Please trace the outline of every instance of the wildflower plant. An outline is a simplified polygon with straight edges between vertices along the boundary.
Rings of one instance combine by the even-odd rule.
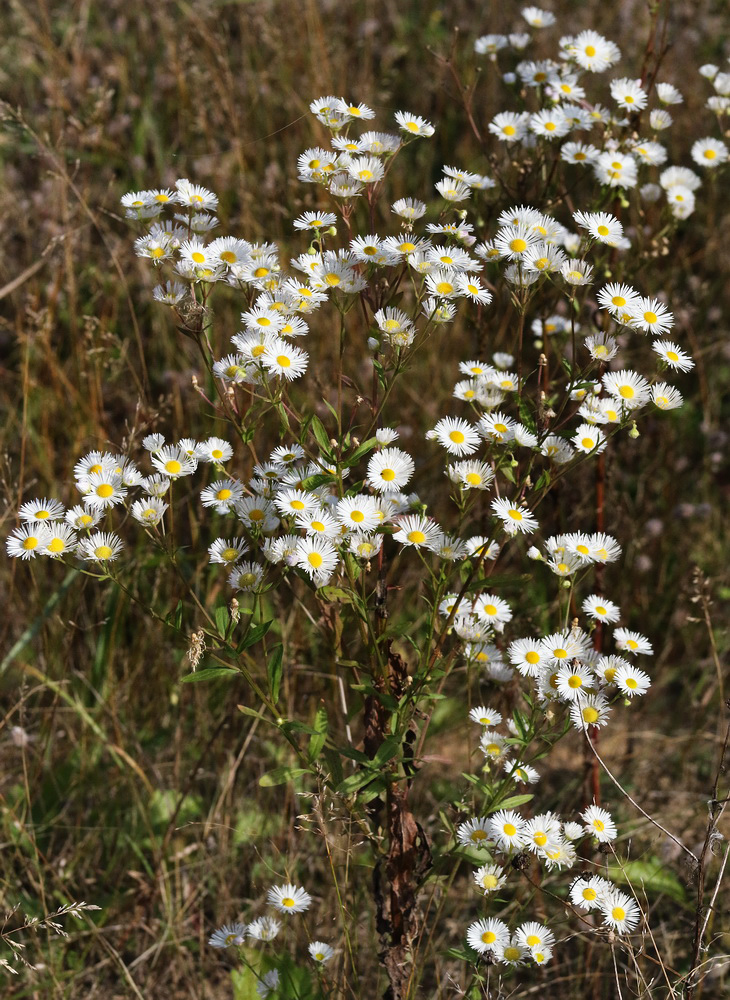
[[[651,683],[653,646],[622,605],[619,573],[625,542],[613,535],[602,492],[607,455],[639,435],[642,422],[682,405],[682,376],[694,366],[672,303],[634,274],[636,260],[695,210],[705,177],[724,169],[728,149],[711,136],[686,151],[699,169],[670,164],[661,137],[683,96],[651,74],[635,79],[614,43],[592,31],[561,38],[550,59],[530,59],[531,32],[550,30],[554,15],[528,6],[516,35],[479,37],[474,51],[521,85],[508,107],[478,126],[466,105],[484,157],[469,170],[447,165],[431,192],[420,186],[390,204],[390,176],[412,161],[410,147],[433,138],[437,125],[405,109],[383,126],[367,104],[327,95],[310,103],[320,140],[297,156],[297,174],[312,206],[291,223],[301,251],[287,262],[277,245],[218,233],[217,194],[187,179],[121,197],[127,218],[140,229],[133,248],[159,276],[152,298],[169,309],[180,335],[194,344],[206,373],[194,386],[211,421],[211,435],[201,441],[150,433],[124,453],[94,452],[79,457],[72,488],[62,497],[27,499],[6,544],[10,557],[65,561],[136,598],[128,540],[140,536],[184,580],[189,599],[173,611],[147,609],[189,645],[190,682],[236,678],[256,701],[239,706],[281,741],[289,761],[261,779],[270,786],[296,781],[312,801],[302,825],[320,834],[327,809],[356,825],[370,850],[378,953],[394,998],[412,997],[425,972],[431,903],[465,872],[473,890],[449,954],[465,963],[468,989],[484,982],[489,964],[508,982],[554,960],[586,926],[606,946],[627,946],[646,918],[645,901],[600,870],[604,854],[619,873],[627,859],[618,845],[622,801],[614,786],[604,807],[598,740],[617,714],[633,711]],[[362,974],[352,943],[358,918],[337,886],[298,885],[286,869],[265,898],[270,910],[213,931],[209,946],[233,950],[256,974],[260,996],[331,996],[339,981]],[[472,751],[460,791],[429,826],[408,794],[428,762],[429,730],[441,700],[458,691]],[[293,718],[281,717],[281,684],[296,665],[275,607],[296,611],[299,629],[316,627],[348,722],[343,729],[327,700]],[[540,804],[544,759],[566,737],[584,750],[590,790],[580,808],[556,813]],[[398,400],[412,370],[434,353],[453,384],[450,399],[423,401],[434,418],[424,440],[401,433]],[[597,498],[593,524],[566,515],[556,531],[549,512],[568,480],[591,485]],[[214,304],[219,294],[237,296],[241,323],[221,351]],[[528,614],[503,566],[539,580],[545,606]],[[208,534],[180,544],[186,505],[200,509]],[[326,895],[335,897],[341,926],[329,935],[315,921]],[[461,356],[451,348],[464,322],[477,331],[474,350]],[[490,349],[491,330],[510,327],[509,351]],[[208,593],[197,581],[206,562],[219,577]],[[309,331],[325,330],[329,357]],[[436,464],[441,486],[425,471]]]

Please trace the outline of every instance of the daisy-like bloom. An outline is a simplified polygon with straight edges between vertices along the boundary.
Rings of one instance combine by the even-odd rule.
[[[559,271],[567,261],[565,253],[557,245],[540,242],[529,248],[522,257],[522,266],[528,272],[552,273]]]
[[[651,394],[652,400],[659,409],[665,410],[669,410],[680,407],[683,403],[683,398],[680,392],[675,388],[666,383],[662,382],[653,385],[651,389]]]
[[[613,623],[619,620],[621,614],[619,606],[607,599],[595,594],[591,594],[582,601],[582,608],[586,614],[598,621]]]
[[[410,221],[414,221],[422,217],[426,211],[426,204],[418,199],[410,198],[401,198],[394,203],[391,207],[391,211],[395,214]]]
[[[276,918],[269,916],[265,916],[255,920],[249,924],[246,929],[249,938],[260,941],[269,941],[274,939],[278,934],[281,928],[281,923]]]
[[[502,721],[502,714],[490,707],[482,705],[471,710],[469,714],[470,719],[475,722],[484,726],[490,727],[499,725]]]
[[[506,751],[506,737],[493,730],[486,729],[482,734],[480,741],[480,748],[489,762],[496,763],[502,760]]]
[[[62,520],[65,516],[65,508],[59,500],[42,498],[43,499],[35,499],[22,504],[18,512],[19,519],[28,523],[43,522],[50,522],[56,520]]]
[[[612,81],[610,85],[610,91],[613,98],[621,108],[631,111],[637,111],[642,109],[646,106],[648,98],[646,93],[642,88],[639,80],[632,80],[628,78],[621,78]]]
[[[630,312],[641,300],[639,293],[629,285],[623,285],[617,282],[613,282],[603,287],[598,293],[598,304],[607,310],[614,316],[620,313]]]
[[[309,536],[298,540],[296,547],[295,564],[304,570],[318,586],[324,585],[330,578],[334,572],[339,562],[339,554],[333,544],[328,540],[319,536]]]
[[[394,153],[401,147],[401,140],[399,136],[389,133],[378,131],[366,131],[360,136],[359,141],[363,151],[379,155]]]
[[[680,349],[679,346],[670,341],[660,340],[652,343],[652,348],[666,363],[671,368],[685,372],[689,371],[694,367],[694,363],[691,357]]]
[[[543,441],[540,449],[541,453],[557,464],[564,464],[571,460],[573,456],[573,452],[566,440],[556,435],[548,435]]]
[[[555,15],[550,12],[546,11],[534,6],[529,6],[522,9],[522,16],[531,27],[538,28],[552,26],[555,22]]]
[[[613,215],[603,212],[586,213],[578,211],[573,213],[573,217],[578,225],[588,230],[592,237],[602,243],[612,246],[616,246],[623,236],[623,226]]]
[[[492,413],[484,414],[481,418],[478,426],[480,431],[486,440],[503,443],[509,441],[514,437],[515,421],[500,411],[496,411]]]
[[[587,689],[593,687],[594,679],[591,671],[575,659],[570,663],[559,666],[555,680],[555,687],[559,697],[564,701],[569,702],[577,701],[582,698]]]
[[[573,866],[577,859],[577,853],[573,845],[569,842],[561,838],[558,838],[554,841],[550,841],[538,854],[545,862],[548,870],[556,869],[560,870],[564,867],[569,868]]]
[[[153,527],[158,525],[162,519],[169,505],[157,497],[149,496],[133,502],[131,509],[131,515],[135,520],[144,525]]]
[[[537,677],[549,663],[548,655],[542,641],[525,638],[511,642],[508,648],[508,656],[510,661],[523,676]]]
[[[544,109],[530,115],[529,128],[534,134],[551,140],[565,136],[571,130],[571,123],[560,106],[557,105],[550,109]]]
[[[250,531],[267,533],[275,530],[280,524],[274,505],[267,499],[252,496],[245,498],[235,505],[235,512],[246,528]]]
[[[581,876],[574,880],[569,891],[569,898],[573,904],[589,911],[600,907],[602,902],[615,888],[611,881],[596,875],[587,877]]]
[[[492,55],[501,49],[508,46],[509,40],[507,36],[499,34],[487,34],[477,38],[474,43],[474,51],[479,55],[487,54]]]
[[[542,650],[548,664],[557,666],[568,665],[570,661],[580,656],[583,650],[583,646],[579,638],[571,631],[551,634],[540,641]]]
[[[669,208],[674,217],[680,219],[687,219],[694,211],[696,202],[694,194],[686,188],[679,185],[675,185],[668,190],[666,195]]]
[[[563,578],[571,576],[584,564],[582,559],[574,554],[566,552],[561,552],[552,559],[547,562],[548,568],[556,575]]]
[[[532,247],[541,242],[540,235],[528,224],[520,223],[515,226],[511,225],[499,229],[494,239],[494,246],[499,252],[501,257],[510,260],[519,260]]]
[[[478,448],[480,441],[478,431],[464,419],[447,417],[440,420],[434,428],[433,434],[444,448],[451,454],[455,454],[460,456],[473,454]]]
[[[410,481],[415,468],[413,460],[410,455],[396,448],[385,448],[373,455],[368,464],[367,475],[367,482],[378,492],[398,492]]]
[[[242,558],[248,550],[246,543],[241,539],[234,539],[230,540],[218,538],[208,547],[209,561],[212,564],[232,565]]]
[[[284,318],[279,310],[275,310],[265,305],[256,305],[241,314],[241,320],[248,330],[258,330],[271,333],[276,332],[283,326]]]
[[[599,150],[593,145],[581,143],[577,142],[567,142],[561,148],[560,157],[562,161],[570,163],[584,164],[592,162],[599,155]]]
[[[371,533],[381,524],[381,515],[374,497],[364,494],[360,494],[355,496],[342,498],[336,503],[335,515],[340,524],[347,530],[353,530],[362,533]]]
[[[533,533],[538,527],[538,522],[530,510],[522,504],[511,502],[504,498],[494,498],[491,503],[491,507],[495,515],[501,519],[505,531],[511,535],[518,533]]]
[[[368,535],[357,533],[350,533],[347,538],[348,548],[357,557],[364,560],[369,561],[377,555],[382,547],[383,536],[378,534],[374,535]]]
[[[661,165],[667,160],[667,151],[661,144],[654,142],[644,140],[640,140],[639,142],[632,144],[631,148],[633,153],[642,161],[650,165],[657,166]],[[668,116],[667,112],[658,109],[659,113]]]
[[[96,532],[81,540],[78,545],[77,552],[82,559],[106,562],[115,560],[124,547],[120,538],[113,533],[101,532]]]
[[[434,185],[441,197],[450,202],[458,202],[466,200],[471,197],[471,188],[462,181],[450,177],[446,177],[439,181]]]
[[[195,211],[214,211],[218,204],[218,198],[213,192],[199,185],[192,184],[189,180],[183,178],[175,181],[176,199],[179,204],[191,208]]]
[[[162,447],[156,454],[151,455],[152,463],[158,471],[170,480],[193,474],[197,470],[198,460],[183,450],[174,445]]]
[[[211,437],[204,442],[197,445],[195,449],[195,454],[200,460],[205,462],[221,464],[229,460],[233,454],[233,450],[231,445],[223,439],[216,437]]]
[[[308,892],[300,887],[288,883],[281,886],[272,887],[267,894],[267,901],[274,906],[281,912],[289,914],[303,912],[311,907],[312,897]]]
[[[342,534],[342,527],[335,517],[324,508],[316,508],[297,515],[296,520],[297,527],[301,528],[309,535],[317,535],[332,539],[339,538]]]
[[[496,559],[500,551],[500,547],[498,543],[491,541],[486,536],[477,535],[469,538],[466,543],[467,551],[467,555],[471,557],[479,557],[486,560],[492,560]]]
[[[624,663],[616,669],[613,680],[617,688],[626,696],[630,698],[643,695],[651,685],[651,680],[648,674],[628,663]]]
[[[634,323],[638,328],[655,336],[661,336],[667,333],[674,324],[673,314],[657,299],[646,298],[642,297],[629,308]]]
[[[475,882],[482,892],[486,895],[499,889],[506,883],[506,876],[503,869],[498,865],[487,863],[475,871],[473,876]]]
[[[475,489],[484,490],[488,488],[494,479],[494,473],[486,463],[476,460],[466,460],[449,466],[447,472],[452,482],[459,483],[463,489]]]
[[[509,927],[503,922],[494,918],[490,918],[473,922],[467,929],[467,942],[470,947],[479,953],[494,952],[509,942]]]
[[[663,82],[656,84],[656,91],[658,99],[664,104],[670,105],[683,103],[683,97],[680,91],[672,84]]]
[[[618,649],[631,654],[653,655],[653,648],[650,641],[644,636],[637,632],[629,630],[625,628],[617,628],[614,633],[614,638]]]
[[[265,974],[262,978],[257,981],[256,988],[257,994],[264,1000],[272,995],[279,988],[280,976],[278,970],[274,969]]]
[[[529,114],[519,114],[511,112],[503,112],[496,115],[494,119],[489,123],[488,130],[500,140],[509,143],[520,141],[528,133]]]
[[[435,522],[427,518],[416,515],[409,515],[399,518],[397,529],[393,536],[401,545],[433,549],[439,540],[440,530]]]
[[[594,804],[588,807],[580,814],[584,824],[584,828],[587,833],[595,837],[600,843],[609,842],[615,839],[617,835],[617,829],[608,811]]]
[[[572,39],[568,50],[571,57],[583,68],[592,72],[602,72],[620,59],[620,51],[616,45],[593,30],[585,30]]]
[[[525,839],[524,834],[525,822],[515,810],[499,810],[490,818],[489,829],[492,837],[502,849],[508,850],[514,848],[519,849],[525,845]]]
[[[587,262],[579,260],[572,259],[565,262],[561,267],[560,272],[565,281],[569,284],[575,286],[585,285],[591,282],[593,269]]]
[[[84,494],[84,503],[88,506],[100,510],[123,502],[127,494],[127,489],[123,486],[121,474],[114,469],[109,464],[105,463],[101,472],[93,472],[85,479],[78,483]]]
[[[537,922],[530,921],[525,923],[518,927],[515,933],[516,938],[519,943],[531,951],[537,948],[551,948],[555,943],[555,937],[552,931],[547,927]]]
[[[590,726],[601,728],[608,723],[611,710],[605,697],[599,694],[590,694],[572,702],[570,709],[571,722],[575,729],[585,730]]]
[[[510,760],[505,760],[503,764],[503,768],[514,781],[526,784],[532,784],[539,781],[539,772],[532,766],[523,762],[518,762]]]
[[[272,342],[269,349],[262,357],[263,364],[267,371],[275,375],[282,376],[288,381],[294,380],[305,373],[308,362],[308,355],[305,351],[290,344],[282,338],[275,338]]]
[[[408,112],[398,111],[394,116],[397,123],[401,129],[412,136],[429,137],[433,135],[435,130],[432,124],[426,120],[416,115],[409,114]]]
[[[486,817],[480,817],[461,823],[456,832],[458,842],[465,846],[485,847],[489,845],[489,819]]]
[[[513,934],[508,942],[499,947],[495,951],[495,956],[500,963],[510,966],[518,966],[523,965],[530,954],[529,949],[525,947],[518,941],[517,936]]]
[[[585,338],[585,345],[593,359],[604,363],[613,359],[616,355],[618,351],[618,344],[615,338],[602,331],[597,334],[590,335]]]
[[[217,948],[237,947],[244,943],[247,933],[246,924],[238,923],[228,925],[224,925],[213,933],[208,941],[209,946]]]
[[[42,554],[51,538],[51,525],[39,521],[27,523],[13,530],[6,540],[6,551],[10,557],[28,560]]]
[[[374,184],[381,180],[385,173],[385,169],[382,162],[374,156],[363,156],[361,157],[352,157],[347,164],[347,170],[350,176],[357,181],[363,184]]]
[[[234,480],[219,480],[206,487],[201,493],[201,500],[204,507],[215,507],[218,513],[228,513],[244,496],[244,489],[241,483]]]
[[[635,929],[641,919],[641,912],[637,903],[631,897],[616,889],[612,891],[602,898],[599,907],[603,915],[604,923],[619,933],[628,933]]]
[[[77,530],[87,530],[95,526],[101,519],[103,514],[101,509],[88,508],[81,505],[77,505],[69,509],[65,515],[65,520],[69,525]]]
[[[600,182],[612,187],[621,187],[627,189],[634,187],[638,182],[638,173],[637,162],[632,153],[621,153],[610,150],[600,153],[593,163],[594,172]]]
[[[312,941],[308,947],[309,955],[316,963],[323,963],[329,960],[334,956],[335,952],[333,948],[325,942],[317,941]]]
[[[259,588],[263,580],[264,574],[264,568],[255,562],[247,561],[236,566],[228,576],[229,585],[234,589],[244,592],[254,592]]]
[[[711,137],[707,137],[696,141],[691,148],[691,154],[693,159],[700,167],[713,169],[728,161],[728,150],[724,143]]]
[[[305,457],[304,449],[297,444],[279,446],[270,454],[270,461],[277,464],[287,465],[291,465]]]
[[[523,830],[525,846],[534,853],[541,851],[550,843],[558,840],[560,836],[560,822],[558,817],[549,812],[535,817],[526,822]]]
[[[594,671],[601,685],[611,685],[614,683],[617,670],[622,666],[630,667],[629,661],[624,658],[617,655],[610,655],[608,656],[601,656],[593,666]]]
[[[389,307],[390,308],[380,309],[375,313],[374,318],[380,330],[388,336],[391,336],[405,332],[410,333],[414,330],[413,323],[406,313],[401,310]]]
[[[510,621],[513,616],[511,608],[507,602],[492,594],[485,594],[473,601],[473,613],[483,622],[492,626],[497,631],[502,631],[504,624]]]
[[[628,410],[632,410],[645,404],[650,397],[650,385],[642,376],[631,370],[624,370],[617,372],[607,372],[603,375],[602,383],[607,392],[621,403],[622,407]]]
[[[283,514],[296,516],[309,513],[313,513],[320,507],[320,502],[317,496],[304,490],[296,488],[281,489],[274,499],[274,503],[279,511]]]
[[[607,441],[602,431],[598,428],[588,423],[580,424],[573,437],[572,441],[576,451],[599,455],[606,447]]]

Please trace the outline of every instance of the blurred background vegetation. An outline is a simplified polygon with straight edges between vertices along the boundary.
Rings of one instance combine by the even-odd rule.
[[[0,200],[4,251],[0,256],[0,524],[7,535],[21,499],[54,495],[73,503],[72,465],[91,448],[124,449],[130,439],[155,429],[171,439],[215,433],[190,383],[199,361],[175,331],[168,311],[151,302],[151,268],[133,256],[131,232],[118,203],[127,190],[169,185],[184,175],[220,194],[220,233],[280,242],[284,254],[302,252],[290,219],[317,203],[317,190],[296,181],[296,155],[325,137],[307,111],[311,98],[328,93],[366,102],[378,112],[376,127],[388,129],[395,109],[407,109],[436,123],[436,138],[411,149],[394,172],[392,194],[429,198],[444,163],[490,172],[467,126],[456,88],[436,56],[453,51],[466,79],[484,74],[474,107],[480,124],[511,105],[488,63],[472,54],[476,35],[517,30],[520,4],[422,0],[160,0],[6,0],[0,11],[0,94],[5,103],[0,139]],[[318,873],[322,865],[317,838],[297,831],[295,818],[309,807],[291,787],[260,789],[258,777],[282,760],[265,732],[235,710],[247,694],[238,685],[181,685],[186,653],[119,594],[44,560],[26,566],[2,559],[0,571],[0,910],[19,908],[5,929],[81,898],[103,907],[88,923],[65,922],[71,939],[44,933],[17,935],[40,970],[8,978],[9,997],[230,997],[226,959],[204,946],[211,929],[240,916],[250,919],[264,887],[287,872]],[[603,754],[643,806],[694,849],[702,840],[729,690],[712,654],[711,631],[720,661],[727,652],[728,569],[728,198],[706,181],[694,216],[682,224],[667,255],[644,260],[635,281],[647,293],[665,292],[697,367],[681,384],[686,407],[647,422],[639,441],[620,443],[607,469],[607,528],[625,544],[620,598],[633,626],[652,637],[656,652],[651,693],[606,737]],[[668,136],[671,162],[688,165],[691,142],[716,131],[698,66],[728,58],[727,0],[678,0],[669,4],[669,48],[659,78],[677,85],[687,100]],[[628,817],[634,852],[657,872],[650,894],[666,961],[682,967],[692,926],[691,888],[673,848],[634,814]],[[509,329],[459,329],[451,352],[423,361],[390,419],[419,436],[436,421],[466,344],[508,350]],[[619,44],[624,67],[640,65],[650,19],[647,3],[554,0],[559,25],[537,41],[547,55],[559,35],[591,26]],[[454,798],[459,771],[468,766],[462,739],[464,695],[455,690],[439,710],[434,745],[445,763],[419,779],[419,808],[438,832],[437,809]],[[609,956],[581,945],[558,954],[544,996],[613,996]],[[307,717],[323,686],[312,641],[293,635],[297,667],[285,681],[290,716]],[[552,759],[541,786],[545,802],[563,810],[580,803],[582,779],[568,749]],[[165,612],[182,596],[165,571],[141,551],[139,588]],[[561,495],[554,517],[565,526],[591,514],[590,481],[578,481]],[[239,303],[232,291],[218,298],[215,332],[221,353],[238,326]],[[462,942],[467,904],[444,916],[434,950]],[[187,532],[198,562],[208,542],[191,503]],[[220,577],[204,566],[197,573],[212,602],[223,592]],[[315,321],[307,348],[325,355],[330,328]],[[718,965],[702,996],[722,997],[730,977]],[[332,927],[324,890],[315,932],[326,939]],[[442,472],[425,466],[415,487],[424,495]],[[714,918],[719,951],[730,951],[726,920]],[[546,597],[537,589],[522,598],[537,607]],[[446,998],[447,960],[437,969]],[[368,855],[354,852],[353,863],[368,866]],[[469,899],[468,872],[459,884]],[[372,934],[363,915],[363,942]]]

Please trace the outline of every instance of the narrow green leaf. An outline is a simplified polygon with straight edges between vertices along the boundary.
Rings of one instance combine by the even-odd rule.
[[[528,793],[524,794],[520,794],[509,797],[500,801],[495,804],[490,806],[487,812],[493,812],[499,809],[511,809],[516,808],[530,801],[534,798],[533,794]]]
[[[286,783],[304,774],[309,773],[306,769],[302,768],[282,766],[264,774],[259,780],[260,787],[270,787]]]
[[[207,681],[224,677],[230,678],[240,676],[239,671],[229,668],[215,667],[205,668],[182,677],[181,681],[185,683],[195,683]]]
[[[320,704],[317,709],[314,722],[314,728],[317,733],[310,738],[308,752],[308,759],[310,763],[316,761],[320,755],[326,741],[328,729],[328,719],[326,710],[324,704]]]
[[[269,687],[269,691],[274,704],[278,701],[283,670],[283,646],[279,644],[273,649],[267,665],[267,672]]]
[[[225,639],[230,622],[230,616],[228,606],[222,605],[215,608],[214,616],[219,635]]]
[[[236,648],[238,653],[258,643],[267,633],[273,623],[273,619],[269,621],[250,627]]]
[[[378,777],[377,773],[371,770],[363,770],[351,775],[339,784],[336,789],[338,793],[344,796],[349,796],[372,782]]]

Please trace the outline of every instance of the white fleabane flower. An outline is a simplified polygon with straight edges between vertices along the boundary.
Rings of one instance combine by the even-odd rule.
[[[415,468],[413,460],[410,455],[396,448],[385,448],[372,456],[368,464],[367,479],[371,486],[378,492],[398,492],[408,483],[412,476]]]
[[[442,418],[437,424],[434,429],[435,436],[441,445],[451,454],[455,454],[460,456],[473,454],[479,448],[480,440],[478,432],[472,425],[463,419],[455,418]]]
[[[620,78],[611,82],[610,87],[611,95],[620,107],[630,111],[638,111],[642,109],[646,106],[648,98],[646,93],[642,88],[639,80],[632,80],[628,78]]]
[[[291,914],[305,911],[311,906],[312,898],[307,891],[290,883],[273,887],[267,892],[267,901],[274,906],[281,912]]]
[[[615,839],[617,835],[617,829],[609,812],[606,810],[594,804],[585,809],[581,816],[583,820],[585,831],[595,837],[602,843],[611,841]]]
[[[511,535],[518,533],[531,533],[537,530],[538,522],[530,510],[520,503],[513,503],[504,498],[495,498],[491,503],[492,509],[497,517],[501,519],[504,530]]]
[[[711,137],[707,137],[696,141],[692,146],[691,153],[693,160],[701,167],[708,169],[713,169],[728,161],[728,149],[724,143]]]
[[[325,942],[317,941],[312,941],[308,947],[309,955],[316,963],[323,963],[331,959],[335,953],[333,948]]]

